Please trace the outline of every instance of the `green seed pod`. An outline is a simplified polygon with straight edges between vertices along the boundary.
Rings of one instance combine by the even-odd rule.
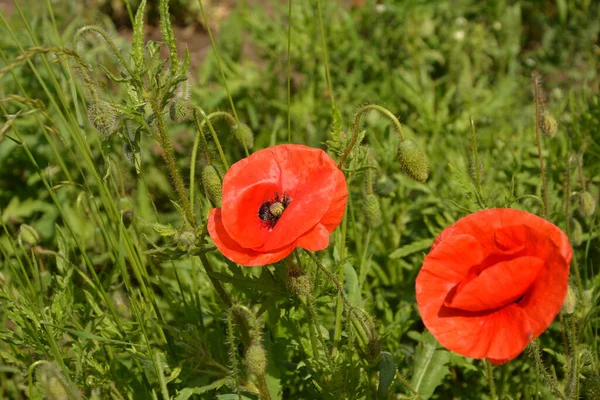
[[[545,112],[541,117],[540,123],[542,132],[548,137],[551,138],[555,137],[558,127],[558,125],[556,120],[549,112]]]
[[[103,136],[108,137],[116,131],[118,127],[118,120],[115,108],[112,104],[103,100],[100,100],[91,102],[88,108],[88,118],[90,122]]]
[[[37,245],[39,241],[40,237],[38,232],[32,227],[26,224],[21,224],[19,231],[18,238],[21,243],[31,247]]]
[[[130,225],[133,219],[134,211],[133,200],[128,195],[123,197],[119,198],[117,203],[117,207],[119,211],[123,216],[123,221],[126,226]]]
[[[586,400],[596,400],[600,398],[600,376],[596,375],[593,375],[588,377],[583,383],[582,391],[583,399]]]
[[[267,358],[266,351],[260,343],[253,341],[247,349],[244,360],[244,364],[246,368],[247,373],[250,374],[260,376],[264,375],[267,365]]]
[[[183,231],[179,236],[179,242],[184,248],[188,248],[196,243],[196,235],[194,232],[190,231]]]
[[[209,200],[214,207],[220,207],[222,198],[222,186],[220,178],[217,171],[214,166],[208,165],[203,168],[201,175],[201,181],[206,193]]]
[[[593,215],[595,211],[596,207],[596,202],[591,193],[587,191],[582,191],[584,192],[580,192],[579,199],[579,211],[581,215],[585,217],[589,217]]]
[[[571,285],[569,285],[568,288],[566,296],[561,310],[567,314],[571,314],[574,312],[577,302],[577,296],[575,291]]]
[[[249,126],[244,123],[240,123],[233,126],[232,130],[236,138],[240,143],[240,144],[245,145],[247,149],[252,149],[254,142],[254,136]]]
[[[581,225],[576,219],[572,219],[571,224],[571,239],[573,246],[577,247],[581,245],[583,241],[583,230]]]
[[[306,297],[311,295],[313,286],[309,275],[303,270],[297,266],[291,266],[288,270],[287,280],[286,284],[289,291],[295,295],[299,297]]]
[[[367,226],[370,228],[375,228],[379,227],[382,223],[382,215],[378,197],[375,194],[371,193],[364,196],[362,210],[364,214]]]
[[[398,160],[404,173],[415,181],[424,182],[428,179],[428,160],[426,155],[421,150],[414,141],[410,140],[405,140],[398,146]]]

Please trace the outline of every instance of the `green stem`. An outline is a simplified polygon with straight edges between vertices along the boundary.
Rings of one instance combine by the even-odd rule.
[[[535,126],[536,144],[538,151],[538,155],[540,167],[542,182],[543,196],[545,207],[545,218],[549,221],[549,198],[548,193],[547,182],[545,172],[544,162],[542,152],[542,147],[540,129],[541,112],[543,107],[539,85],[539,80],[536,78],[537,74],[535,74],[533,80],[534,78],[535,106]]]
[[[565,175],[564,189],[565,191],[565,214],[566,232],[568,238],[571,239],[571,218],[570,203],[571,199],[570,195],[571,189],[571,167],[570,160],[568,160]],[[574,273],[577,285],[578,293],[580,297],[583,295],[584,288],[582,283],[581,276],[576,258],[574,258],[572,265],[573,265],[572,269]]]
[[[365,113],[371,110],[377,111],[385,116],[395,125],[398,136],[401,142],[405,140],[405,136],[403,130],[402,125],[396,116],[393,115],[390,111],[383,107],[375,104],[367,104],[359,107],[356,113],[353,126],[353,134],[350,142],[343,153],[338,163],[338,168],[342,168],[343,164],[355,145],[358,138],[360,127],[360,119]]]
[[[194,115],[197,119],[196,113],[200,114],[204,120],[204,121],[208,126],[220,156],[222,162],[224,166],[228,171],[229,165],[226,159],[221,145],[216,132],[209,118],[203,110],[199,107],[194,107]],[[201,125],[196,120],[196,124],[201,130]]]
[[[335,108],[335,100],[332,85],[329,66],[327,46],[325,38],[325,33],[323,21],[322,12],[321,1],[317,0],[318,20],[319,18],[320,31],[321,43],[323,51],[324,66],[325,66],[326,81],[332,108]]]
[[[77,49],[77,44],[82,34],[86,32],[91,31],[96,33],[100,35],[105,41],[108,45],[113,54],[114,54],[130,76],[134,75],[133,74],[133,69],[129,66],[127,62],[118,49],[110,37],[100,28],[96,26],[91,25],[89,26],[85,26],[79,29],[75,34],[73,39],[74,49]]]
[[[484,358],[484,362],[486,370],[486,376],[488,381],[488,385],[490,392],[490,396],[491,400],[496,400],[497,398],[496,393],[495,382],[494,384],[493,370],[492,366],[489,360],[485,359]]]
[[[166,126],[163,114],[157,98],[154,97],[150,99],[150,103],[157,125],[159,141],[163,151],[163,156],[165,160],[175,188],[181,202],[182,207],[184,211],[187,222],[192,228],[195,228],[196,222],[192,212],[191,205],[185,190],[185,186],[182,178],[176,165],[173,147]]]
[[[222,82],[226,91],[231,108],[236,121],[239,125],[239,120],[233,100],[224,74],[219,55],[212,33],[208,19],[207,19],[202,0],[198,0],[205,27],[209,36],[219,71],[221,76]]]

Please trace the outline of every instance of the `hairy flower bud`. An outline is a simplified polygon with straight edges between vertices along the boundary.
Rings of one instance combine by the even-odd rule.
[[[40,237],[38,232],[34,228],[29,225],[25,224],[21,224],[19,231],[18,238],[22,244],[29,246],[34,246],[38,244]]]
[[[583,230],[581,225],[576,219],[572,219],[571,224],[571,236],[572,244],[576,247],[580,246],[582,244],[583,240]]]
[[[579,211],[581,215],[585,217],[589,217],[593,215],[595,211],[596,207],[596,202],[591,193],[587,191],[582,191],[579,196]]]
[[[240,143],[240,144],[245,145],[247,149],[252,149],[254,142],[254,136],[250,128],[246,123],[240,123],[233,126],[232,130],[236,138]]]
[[[595,400],[600,398],[600,376],[596,375],[593,375],[588,377],[583,383],[582,394],[584,400]]]
[[[542,132],[548,137],[551,138],[555,137],[558,128],[558,124],[555,118],[548,112],[545,112],[541,117],[540,123]]]
[[[214,166],[208,165],[203,168],[201,175],[201,181],[204,188],[206,192],[207,196],[211,203],[215,207],[220,207],[222,199],[222,186],[220,178],[217,171]]]
[[[188,119],[192,111],[192,107],[189,78],[180,83],[180,84],[175,92],[173,100],[170,105],[169,110],[169,115],[172,121],[176,123],[182,122]]]
[[[382,215],[378,197],[375,194],[371,193],[364,196],[362,210],[365,217],[366,223],[369,228],[375,228],[379,227],[382,223]]]
[[[183,247],[188,248],[196,243],[196,235],[194,232],[190,231],[183,231],[179,236],[179,242]]]
[[[415,142],[409,139],[402,141],[398,148],[398,160],[404,173],[415,181],[424,182],[428,179],[428,160],[426,156],[417,145]]]
[[[58,368],[53,364],[46,364],[39,367],[36,374],[39,382],[43,390],[46,399],[53,400],[68,400],[72,398],[69,394],[68,385]]]
[[[295,295],[299,297],[304,297],[309,296],[312,292],[312,282],[309,275],[303,270],[297,266],[292,266],[288,269],[287,282],[287,286],[289,291]]]
[[[260,343],[253,341],[247,349],[244,360],[244,364],[246,368],[247,373],[259,376],[264,375],[267,365],[267,358],[266,351]]]
[[[118,126],[118,120],[115,108],[111,103],[103,100],[99,100],[97,101],[93,101],[88,107],[88,118],[91,124],[105,137],[109,136],[117,130]]]
[[[366,355],[365,353],[366,358],[369,363],[373,363],[377,361],[379,358],[381,354],[381,348],[382,350],[381,342],[376,338],[369,340],[366,347]]]
[[[577,296],[573,287],[569,285],[568,288],[566,296],[563,304],[562,311],[566,313],[567,314],[571,314],[574,312],[577,301]]]
[[[375,190],[378,195],[382,197],[391,197],[396,190],[396,186],[393,180],[388,177],[389,176],[384,175],[378,179],[375,183]]]

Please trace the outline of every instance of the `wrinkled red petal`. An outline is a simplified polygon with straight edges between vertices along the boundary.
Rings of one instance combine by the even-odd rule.
[[[543,260],[535,257],[526,256],[500,262],[484,270],[477,276],[467,282],[463,281],[457,288],[456,293],[446,302],[447,306],[467,311],[478,311],[493,310],[513,302],[523,296],[533,283],[544,266]]]
[[[221,253],[230,260],[245,266],[259,266],[272,264],[288,256],[293,250],[295,246],[291,245],[271,252],[257,252],[251,249],[242,247],[228,234],[223,225],[221,209],[211,209],[209,215],[207,228],[213,241]]]
[[[554,225],[532,214],[510,209],[492,209],[475,213],[463,218],[444,230],[436,239],[416,280],[417,303],[425,325],[444,347],[463,355],[475,358],[489,358],[493,363],[501,364],[517,356],[531,340],[540,335],[551,323],[560,309],[566,293],[572,250],[564,233]],[[464,253],[471,253],[475,248],[478,255],[465,257]]]

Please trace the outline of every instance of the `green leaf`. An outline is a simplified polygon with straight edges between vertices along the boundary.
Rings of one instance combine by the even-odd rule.
[[[429,399],[435,391],[436,387],[440,385],[447,374],[449,374],[449,370],[446,365],[449,361],[451,353],[441,348],[435,338],[429,332],[425,332],[421,337],[421,341],[417,348],[411,385],[414,390],[425,400]]]
[[[396,368],[395,364],[393,360],[393,356],[388,352],[382,352],[380,361],[378,366],[379,368],[379,382],[377,394],[377,399],[388,399],[388,392],[396,373]]]
[[[397,249],[390,253],[388,257],[391,259],[395,259],[402,258],[407,256],[430,248],[432,244],[434,239],[428,238],[430,239],[424,239],[410,243],[410,244],[403,246]]]
[[[208,385],[200,387],[186,388],[182,389],[179,393],[175,398],[175,400],[187,400],[192,396],[196,394],[203,394],[210,391],[218,389],[225,385],[230,386],[235,384],[233,378],[229,377],[224,378],[216,381]]]
[[[157,223],[154,223],[150,226],[160,235],[166,237],[171,236],[175,236],[178,232],[177,230],[170,225],[165,225]]]

